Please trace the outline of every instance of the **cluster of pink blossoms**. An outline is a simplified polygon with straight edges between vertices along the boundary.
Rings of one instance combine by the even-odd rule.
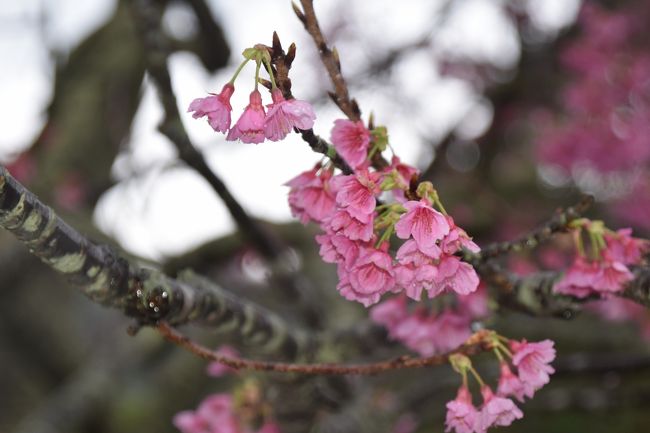
[[[368,163],[368,155],[385,147],[385,130],[381,127],[370,132],[360,121],[336,120],[331,139],[336,150],[355,171],[351,175],[335,174],[332,165],[319,165],[289,181],[289,203],[293,214],[304,223],[311,221],[318,223],[325,233],[316,237],[324,261],[337,264],[339,282],[337,289],[347,299],[357,301],[367,306],[377,303],[382,295],[388,292],[398,293],[404,291],[411,299],[420,300],[423,290],[432,298],[448,290],[465,296],[475,291],[479,281],[474,269],[455,255],[462,248],[478,252],[478,247],[461,228],[455,225],[451,216],[445,215],[436,193],[430,183],[423,182],[418,190],[419,199],[405,199],[412,178],[418,174],[416,169],[400,162],[395,156],[390,166],[380,171],[373,170]],[[389,241],[393,233],[405,241],[395,253],[395,258],[389,253]],[[379,196],[386,192],[392,192],[395,203],[378,205]]]
[[[601,221],[594,221],[582,220],[579,227],[575,228],[574,237],[578,246],[578,254],[572,265],[554,286],[553,290],[557,293],[583,298],[594,294],[605,296],[622,291],[626,283],[634,278],[627,265],[637,264],[641,261],[643,253],[648,249],[648,240],[631,237],[631,229],[621,229],[615,232],[605,229]],[[590,261],[584,250],[581,237],[583,229],[587,231],[591,244],[591,254],[592,258]]]
[[[626,189],[617,191],[615,206],[610,206],[610,210],[626,222],[650,229],[650,221],[647,217],[650,208],[648,167],[650,163],[650,46],[650,39],[646,37],[647,25],[650,20],[650,2],[616,2],[615,7],[605,8],[594,2],[584,2],[579,17],[579,32],[565,45],[560,54],[561,64],[570,75],[553,109],[535,110],[535,123],[542,126],[536,141],[539,157],[543,162],[562,168],[567,174],[580,173],[587,169],[591,179],[594,174],[608,175],[625,182]],[[606,186],[609,182],[599,179]]]
[[[276,423],[272,421],[268,421],[262,425],[259,429],[254,429],[242,422],[242,421],[236,412],[236,408],[231,395],[222,393],[210,395],[202,401],[196,411],[184,411],[177,414],[173,420],[173,424],[183,433],[281,433]]]
[[[267,105],[268,113],[264,108],[261,95],[257,88],[257,78],[261,63],[265,63],[270,74],[272,74],[268,52],[263,48],[251,48],[244,51],[245,60],[242,66],[250,60],[255,59],[257,63],[257,68],[255,86],[249,97],[249,104],[235,124],[231,128],[231,110],[230,99],[235,90],[234,81],[241,69],[240,67],[231,81],[225,85],[220,93],[193,100],[188,108],[188,112],[193,112],[193,118],[207,117],[208,122],[215,131],[227,133],[226,139],[230,141],[240,140],[245,143],[260,143],[267,139],[273,141],[283,140],[294,128],[304,130],[312,128],[316,117],[311,105],[304,101],[293,99],[285,99],[280,89],[275,86],[274,77],[270,75],[272,86],[271,93],[272,103]]]
[[[487,298],[487,293],[484,287],[480,287],[477,291],[463,297],[452,293],[454,306],[442,309],[439,313],[434,313],[422,307],[416,307],[413,311],[409,311],[407,297],[399,296],[385,300],[372,308],[370,314],[373,321],[385,327],[391,339],[398,341],[408,348],[423,356],[429,356],[446,353],[462,345],[471,335],[471,324],[476,320],[486,317],[488,313]]]
[[[508,340],[505,345],[502,337],[495,335],[492,346],[500,359],[500,375],[496,395],[489,386],[485,384],[473,367],[470,360],[463,355],[453,355],[450,359],[454,368],[463,376],[463,383],[459,389],[455,399],[447,403],[446,432],[453,430],[457,433],[484,433],[492,426],[509,426],[515,419],[523,418],[523,413],[509,397],[514,397],[522,403],[525,397],[532,398],[535,392],[549,382],[549,375],[555,371],[550,364],[555,359],[555,351],[552,341],[546,340],[532,344],[524,340],[520,341]],[[472,373],[479,383],[483,402],[479,409],[474,406],[468,384],[468,372]],[[510,357],[511,366],[505,359]],[[511,369],[516,369],[516,375]]]

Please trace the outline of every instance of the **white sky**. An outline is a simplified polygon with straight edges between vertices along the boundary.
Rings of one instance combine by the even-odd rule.
[[[99,226],[116,236],[126,249],[154,259],[180,252],[233,230],[234,224],[223,206],[204,181],[189,170],[174,164],[172,146],[155,130],[162,113],[150,84],[146,82],[144,96],[134,123],[131,150],[119,157],[114,167],[115,177],[122,180],[101,199],[95,215]],[[45,37],[52,48],[66,52],[99,25],[113,12],[114,0],[23,0],[19,2],[1,0],[0,11],[0,160],[6,160],[29,144],[43,123],[43,112],[51,95],[51,64],[39,27],[40,12],[46,17]],[[415,164],[422,159],[421,136],[441,135],[460,124],[466,137],[476,136],[489,125],[491,112],[464,82],[439,76],[431,56],[422,52],[406,56],[393,73],[391,86],[351,90],[367,116],[371,108],[378,123],[387,124],[394,149],[404,161]],[[294,94],[305,99],[318,98],[324,83],[320,65],[309,65],[314,59],[314,49],[291,10],[289,0],[211,0],[216,15],[220,17],[232,50],[231,66],[210,77],[191,54],[179,53],[170,58],[170,69],[182,114],[192,99],[220,89],[240,62],[239,52],[257,42],[268,43],[275,29],[285,44],[296,41],[299,53],[293,69]],[[290,219],[283,183],[320,159],[295,135],[280,143],[249,144],[225,142],[222,135],[214,133],[204,120],[193,120],[189,114],[183,117],[189,134],[206,155],[209,162],[251,214],[278,222]],[[378,52],[385,44],[395,47],[426,35],[441,2],[429,0],[366,0],[353,2],[333,1],[316,3],[322,26],[341,21],[341,7],[346,7],[346,19],[356,24],[350,34],[339,35],[337,45],[346,74],[359,70],[369,51]],[[439,32],[435,52],[449,50],[484,59],[504,68],[518,59],[519,45],[515,32],[498,8],[499,0],[456,0],[445,28]],[[551,33],[574,20],[579,0],[531,0],[527,3],[537,26]],[[240,75],[232,102],[234,120],[246,103],[253,82],[251,66]],[[340,114],[330,104],[317,109],[316,132],[329,139],[330,124]],[[408,106],[396,105],[396,98],[408,101]],[[138,179],[128,179],[131,172],[139,173]]]

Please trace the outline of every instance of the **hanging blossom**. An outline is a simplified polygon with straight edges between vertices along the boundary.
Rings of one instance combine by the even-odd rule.
[[[268,112],[264,122],[264,127],[265,137],[272,141],[277,141],[282,140],[295,128],[303,130],[312,128],[316,117],[311,105],[304,101],[294,99],[286,100],[279,89],[275,88],[271,92],[273,103],[268,105]]]
[[[193,100],[188,108],[188,112],[193,112],[194,119],[206,116],[211,127],[218,132],[228,132],[231,122],[231,114],[232,108],[230,104],[230,99],[235,89],[233,84],[227,83],[219,94]]]
[[[632,237],[630,229],[622,229],[615,232],[606,229],[600,221],[581,220],[579,227],[574,228],[574,235],[578,252],[574,262],[561,279],[554,285],[553,290],[557,293],[583,298],[595,294],[603,296],[622,291],[625,284],[633,279],[633,275],[627,266],[637,264],[641,261],[643,253],[648,249],[648,241]],[[591,244],[590,252],[593,259],[590,260],[585,251],[580,236],[583,229],[588,233]]]
[[[535,392],[548,383],[554,370],[550,363],[556,358],[552,340],[530,343],[525,340],[519,341],[509,340],[491,331],[485,342],[493,351],[499,360],[500,375],[496,395],[484,381],[472,365],[471,360],[465,355],[455,354],[450,356],[449,360],[454,370],[462,375],[462,384],[455,399],[447,403],[446,432],[454,431],[458,433],[485,433],[490,427],[506,426],[523,417],[523,413],[509,397],[515,397],[522,403],[525,397],[532,398]],[[472,404],[472,397],[468,387],[468,372],[478,381],[483,402],[479,409]]]
[[[193,100],[189,107],[188,111],[193,113],[193,118],[207,117],[210,125],[215,131],[227,133],[226,140],[231,141],[239,140],[245,143],[260,143],[267,139],[273,141],[283,140],[294,128],[301,129],[311,129],[316,117],[312,106],[307,102],[295,99],[285,99],[280,89],[276,87],[270,56],[266,48],[257,46],[245,49],[243,53],[245,59],[237,69],[232,78],[223,88],[219,94]],[[249,97],[249,103],[237,121],[235,125],[231,127],[231,110],[230,99],[235,90],[234,82],[246,63],[252,59],[256,62],[255,82],[254,88]],[[268,114],[266,113],[258,87],[260,68],[262,64],[266,65],[265,70],[269,73],[272,103],[268,105]]]
[[[263,106],[260,92],[255,90],[250,93],[249,103],[233,128],[229,132],[226,138],[229,141],[234,141],[238,139],[245,143],[262,143],[265,139],[265,126],[266,114]]]

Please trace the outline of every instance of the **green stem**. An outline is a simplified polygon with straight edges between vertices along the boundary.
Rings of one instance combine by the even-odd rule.
[[[473,366],[471,366],[468,368],[481,387],[485,386],[485,383],[480,376]]]
[[[264,61],[265,67],[269,75],[271,83],[272,89],[273,90],[277,88],[272,69],[270,62],[268,60],[264,59]]]
[[[260,59],[258,58],[256,61],[255,81],[255,89],[257,92],[258,88],[259,78],[259,74],[261,63]]]
[[[239,74],[250,59],[247,58],[242,62],[236,70],[231,79],[229,82],[231,85],[234,84],[235,81]]]

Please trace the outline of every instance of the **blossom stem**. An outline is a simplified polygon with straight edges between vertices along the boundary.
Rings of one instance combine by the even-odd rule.
[[[268,59],[264,58],[263,61],[266,69],[269,75],[271,83],[271,89],[273,90],[277,88],[277,87],[271,65]]]
[[[246,58],[238,67],[234,73],[230,81],[229,82],[230,84],[234,84],[235,81],[239,74],[242,70],[245,65],[247,64],[250,59],[248,58]]]
[[[472,374],[481,387],[485,386],[485,383],[473,366],[469,366],[468,368],[469,370]]]
[[[581,231],[580,229],[576,229],[573,233],[574,241],[578,254],[582,257],[586,257],[585,251],[581,235]]]
[[[259,57],[258,57],[256,61],[255,81],[255,90],[258,90],[259,78],[259,74],[261,63],[261,61]]]

